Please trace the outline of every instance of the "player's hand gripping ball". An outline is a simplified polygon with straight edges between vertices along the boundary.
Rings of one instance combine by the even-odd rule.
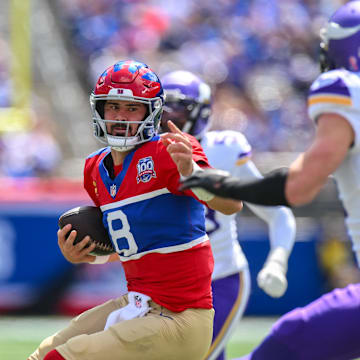
[[[90,235],[90,243],[94,242],[96,245],[95,249],[89,254],[94,255],[108,255],[114,253],[115,251],[106,229],[103,224],[103,215],[101,210],[99,207],[91,206],[81,206],[68,210],[60,216],[58,223],[60,230],[66,225],[69,224],[73,225],[71,230],[76,230],[77,234],[74,245],[81,241],[85,236]]]

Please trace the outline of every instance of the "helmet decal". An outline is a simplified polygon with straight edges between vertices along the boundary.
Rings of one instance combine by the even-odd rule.
[[[119,70],[123,69],[126,64],[129,65],[128,68],[128,70],[132,73],[136,73],[140,68],[145,67],[149,67],[145,64],[140,62],[132,61],[130,64],[126,61],[119,61],[118,63],[114,64],[114,72],[121,71]]]
[[[320,65],[322,71],[327,71],[332,69],[343,68],[352,71],[359,71],[360,59],[360,0],[354,0],[347,3],[339,8],[330,18],[327,24],[320,32],[321,41],[320,46],[321,50],[320,57]]]

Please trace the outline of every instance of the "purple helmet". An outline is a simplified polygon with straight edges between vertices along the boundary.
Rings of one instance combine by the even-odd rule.
[[[162,84],[165,95],[165,103],[161,126],[163,131],[168,131],[167,121],[172,120],[182,131],[191,134],[199,140],[208,129],[210,125],[211,101],[211,91],[210,86],[203,81],[198,77],[192,73],[187,71],[175,71],[165,75],[162,79]]]
[[[322,41],[320,45],[321,49],[320,62],[321,70],[324,72],[332,69],[343,68],[353,71],[360,71],[360,1],[356,0],[357,1],[350,1],[338,9],[330,18],[326,26],[322,29],[320,34]]]

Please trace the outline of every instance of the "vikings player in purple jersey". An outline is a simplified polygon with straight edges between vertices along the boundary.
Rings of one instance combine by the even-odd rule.
[[[251,147],[242,133],[234,131],[207,131],[210,125],[211,99],[211,91],[209,86],[196,75],[187,71],[174,71],[164,76],[162,82],[166,98],[162,123],[162,129],[168,131],[167,120],[171,119],[183,132],[189,133],[197,138],[200,142],[211,166],[227,171],[234,175],[248,180],[257,179],[262,176],[251,160]],[[249,297],[250,289],[250,280],[248,264],[239,244],[236,223],[236,215],[225,215],[207,208],[206,213],[206,230],[209,236],[214,257],[214,271],[212,277],[213,302],[215,311],[213,340],[206,359],[211,360],[215,359],[220,360],[225,359],[225,346],[243,314]],[[247,204],[254,213],[268,224],[271,250],[265,263],[257,278],[259,286],[271,297],[279,297],[283,295],[287,287],[286,275],[288,258],[294,243],[296,229],[294,217],[291,211],[285,207],[266,207]]]
[[[263,205],[280,205],[295,206],[310,202],[320,190],[332,173],[337,182],[340,197],[347,214],[346,223],[358,264],[360,265],[360,54],[360,1],[349,1],[335,12],[321,32],[321,67],[322,73],[313,83],[309,92],[308,105],[309,115],[314,121],[317,127],[316,135],[311,147],[297,158],[288,169],[276,170],[262,180],[245,184],[238,179],[215,172],[205,172],[204,175],[196,174],[185,182],[184,188],[200,187],[220,196],[229,197]],[[353,359],[360,356],[360,284],[353,284],[343,289],[336,289],[303,308],[295,309],[278,320],[265,340],[249,355],[241,360],[263,360],[267,359],[288,360],[327,360],[331,359],[342,360]]]

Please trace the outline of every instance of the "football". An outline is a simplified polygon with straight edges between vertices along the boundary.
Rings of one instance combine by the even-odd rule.
[[[76,244],[82,240],[85,236],[90,235],[90,242],[95,242],[96,248],[89,254],[94,255],[108,255],[114,253],[115,251],[106,229],[103,224],[103,215],[101,210],[99,207],[91,206],[81,206],[68,210],[59,217],[58,225],[61,230],[65,225],[70,224],[72,225],[72,230],[77,230],[77,235],[74,244]]]

